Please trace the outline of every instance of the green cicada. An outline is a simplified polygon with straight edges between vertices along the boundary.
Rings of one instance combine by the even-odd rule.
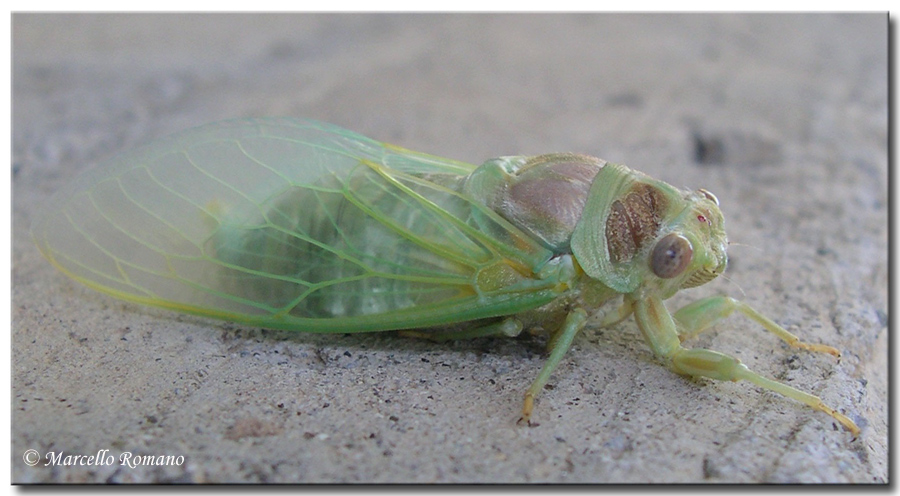
[[[125,300],[262,327],[324,333],[342,333],[398,330],[435,340],[548,332],[549,359],[525,395],[522,420],[529,419],[535,398],[593,311],[617,297],[622,303],[602,319],[609,326],[633,314],[649,346],[675,373],[721,380],[747,380],[829,414],[856,435],[859,427],[816,397],[754,373],[731,356],[708,350],[683,348],[683,342],[737,309],[794,347],[840,355],[832,346],[807,344],[742,302],[726,297],[706,298],[670,314],[662,302],[681,289],[702,285],[724,272],[727,260],[724,222],[715,196],[704,190],[684,191],[620,165],[571,153],[496,158],[478,166],[422,154],[372,140],[337,127],[307,120],[281,118],[226,121],[185,131],[121,156],[79,177],[50,201],[31,230],[39,249],[58,269],[87,286]]]

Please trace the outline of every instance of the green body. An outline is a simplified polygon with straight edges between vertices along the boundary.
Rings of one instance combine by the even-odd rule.
[[[759,380],[742,366],[681,347],[681,340],[736,309],[754,318],[753,310],[734,300],[711,300],[671,316],[661,302],[679,290],[709,281],[725,269],[727,242],[717,200],[707,191],[683,191],[625,167],[574,154],[497,158],[478,167],[386,145],[334,126],[298,119],[257,119],[217,123],[189,130],[128,153],[85,174],[50,200],[31,230],[38,246],[52,263],[79,282],[126,300],[270,328],[339,333],[408,329],[433,340],[518,334],[524,330],[550,333],[551,358],[526,396],[524,419],[531,413],[531,402],[586,321],[586,315],[620,294],[623,304],[606,318],[608,324],[634,314],[650,346],[677,372],[718,378]],[[762,324],[795,346],[807,347],[772,321]],[[819,408],[796,394],[779,391]]]

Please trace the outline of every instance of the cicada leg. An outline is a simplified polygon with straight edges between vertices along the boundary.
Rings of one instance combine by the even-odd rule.
[[[626,298],[621,305],[611,312],[605,314],[600,322],[596,324],[598,328],[606,328],[618,324],[630,316],[634,310],[634,301]],[[562,332],[557,332],[552,334],[546,345],[546,349],[550,352],[557,346],[557,341],[566,334]]]
[[[535,380],[525,394],[522,415],[517,423],[529,422],[534,405],[534,399],[548,382],[551,375],[571,345],[578,332],[583,329],[588,319],[587,314],[584,309],[578,308],[568,314],[562,326],[551,338],[552,346],[549,357]]]
[[[683,307],[676,312],[673,317],[678,326],[678,334],[681,342],[700,333],[737,310],[759,323],[766,329],[780,338],[792,347],[817,352],[824,352],[840,358],[840,352],[835,348],[827,345],[806,343],[748,305],[736,299],[724,296],[717,296],[699,300]]]
[[[456,329],[444,330],[440,329],[430,330],[408,330],[398,331],[401,336],[425,339],[439,342],[451,340],[473,339],[477,338],[499,336],[514,337],[520,334],[523,329],[523,325],[521,321],[513,317],[508,317],[499,321],[484,325],[463,329]]]
[[[634,309],[634,301],[629,298],[625,298],[620,306],[614,310],[604,315],[602,320],[597,325],[598,327],[603,328],[609,327],[617,324],[623,321],[633,313]]]
[[[667,360],[669,365],[675,372],[690,376],[732,381],[745,380],[808,405],[831,416],[853,434],[858,435],[860,430],[854,422],[827,405],[818,397],[762,376],[750,370],[736,358],[719,352],[705,349],[686,349],[681,346],[681,337],[695,335],[704,328],[735,309],[739,310],[757,320],[759,316],[772,324],[766,328],[789,342],[800,343],[798,339],[772,322],[746,306],[734,306],[729,310],[730,303],[706,300],[688,306],[675,314],[682,328],[680,333],[675,322],[659,297],[651,296],[636,302],[634,311],[637,323],[654,352]]]

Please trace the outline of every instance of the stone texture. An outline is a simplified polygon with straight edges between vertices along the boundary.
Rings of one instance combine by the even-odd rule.
[[[877,15],[14,15],[13,28],[13,122],[12,482],[887,482],[887,16]],[[843,349],[843,360],[791,350],[749,320],[734,316],[691,343],[734,354],[760,372],[816,394],[855,420],[864,430],[856,441],[825,415],[747,384],[687,380],[668,371],[653,357],[632,321],[580,335],[537,403],[534,428],[516,426],[522,395],[541,367],[542,342],[535,340],[490,340],[437,344],[387,334],[322,336],[258,330],[125,304],[71,282],[45,262],[29,239],[28,227],[38,204],[92,163],[158,136],[225,117],[291,114],[323,120],[412,149],[477,163],[494,156],[571,151],[621,162],[679,186],[704,187],[719,196],[733,242],[728,277],[673,297],[672,308],[706,295],[726,292],[751,304],[805,339]],[[27,467],[22,458],[27,449],[84,456],[108,449],[116,463],[85,466]],[[185,456],[181,466],[130,468],[119,463],[120,454]]]

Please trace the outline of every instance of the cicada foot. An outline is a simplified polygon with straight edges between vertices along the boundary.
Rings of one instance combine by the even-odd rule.
[[[530,419],[533,410],[534,404],[534,395],[530,392],[526,392],[523,405],[522,413],[517,423],[520,425],[525,424],[529,426],[533,426],[533,425]]]

